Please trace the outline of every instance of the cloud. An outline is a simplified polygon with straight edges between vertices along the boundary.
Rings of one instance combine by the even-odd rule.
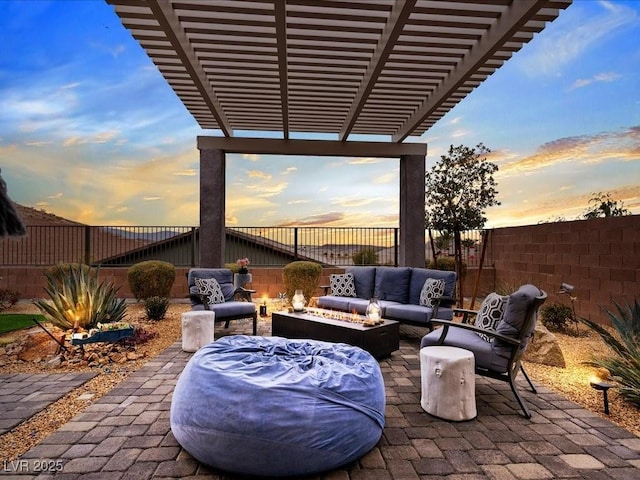
[[[292,174],[298,171],[298,168],[296,167],[288,167],[283,171],[280,173],[284,175]]]
[[[330,212],[310,216],[295,220],[287,221],[281,223],[277,225],[281,227],[294,226],[310,226],[317,225],[321,226],[331,224],[339,221],[344,218],[344,213],[340,212]]]
[[[520,57],[522,61],[520,64],[528,75],[535,77],[541,75],[554,75],[578,58],[606,37],[616,32],[623,27],[635,23],[639,17],[636,10],[622,4],[605,1],[596,3],[601,7],[599,11],[587,12],[585,6],[589,2],[589,6],[596,4],[587,1],[582,5],[578,2],[571,6],[574,10],[574,15],[566,17],[574,22],[569,24],[565,21],[561,12],[560,17],[534,41],[530,49],[522,51]]]
[[[312,202],[309,200],[295,200],[287,202],[288,205],[292,205],[307,204]]]
[[[242,154],[242,158],[254,162],[259,161],[261,157],[257,154]]]
[[[190,177],[198,175],[198,171],[192,168],[187,169],[174,172],[173,175],[178,176],[186,176]]]
[[[265,180],[270,180],[272,177],[272,175],[260,170],[252,170],[248,172],[248,176],[251,178],[257,178]]]
[[[621,77],[620,75],[615,73],[610,72],[608,73],[603,73],[595,75],[591,78],[585,79],[579,79],[575,81],[569,88],[569,90],[574,90],[579,88],[583,88],[592,84],[596,82],[606,82],[604,83],[612,82]]]
[[[507,176],[540,170],[560,163],[574,163],[595,164],[614,159],[622,161],[640,161],[640,125],[612,132],[605,132],[597,134],[562,138],[544,144],[532,155],[500,165],[499,176]]]
[[[41,147],[49,145],[53,142],[49,141],[28,141],[24,143],[26,144],[24,145],[29,146]]]
[[[366,165],[380,163],[383,159],[379,158],[361,157],[359,158],[355,158],[348,161],[349,164],[354,165]]]
[[[155,201],[160,200],[164,197],[156,196],[144,196],[143,199],[145,201]]]
[[[384,184],[391,183],[397,181],[398,177],[398,173],[396,172],[391,172],[378,176],[373,179],[373,183],[378,184]]]
[[[59,192],[57,193],[49,196],[46,198],[52,199],[56,199],[61,198],[65,195],[61,192]]]

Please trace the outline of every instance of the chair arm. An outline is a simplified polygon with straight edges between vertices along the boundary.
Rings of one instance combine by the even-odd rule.
[[[481,328],[474,325],[451,321],[450,320],[438,319],[435,318],[430,321],[436,325],[443,325],[443,331],[437,343],[441,345],[444,341],[448,332],[449,327],[453,326],[478,333],[482,333],[486,335],[513,345],[517,346],[521,344],[521,340],[503,335],[495,331]]]
[[[455,304],[456,299],[451,297],[441,296],[439,297],[434,297],[433,300],[432,314],[432,318],[436,318],[440,307],[440,303],[443,301],[450,301]]]
[[[239,297],[243,300],[245,301],[252,302],[252,298],[251,295],[256,292],[256,290],[252,290],[243,288],[244,287],[240,287],[236,289],[234,293],[234,297],[238,296]]]
[[[331,288],[331,286],[329,285],[321,285],[320,288],[322,288],[324,292],[324,296],[328,295],[328,293]]]
[[[204,309],[207,310],[209,310],[209,297],[208,295],[200,294],[190,294],[192,295],[199,298],[201,303],[204,305]]]

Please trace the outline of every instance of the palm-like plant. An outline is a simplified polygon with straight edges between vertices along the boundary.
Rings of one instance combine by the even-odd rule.
[[[614,302],[617,311],[617,315],[603,308],[610,320],[618,335],[614,335],[598,323],[581,317],[580,321],[588,326],[598,334],[609,348],[614,352],[616,356],[598,358],[588,363],[593,366],[605,367],[619,384],[620,394],[628,401],[640,407],[640,304],[637,298],[633,304],[628,304],[624,307]]]
[[[45,273],[49,284],[44,288],[51,300],[42,299],[35,302],[37,306],[49,319],[53,324],[63,329],[68,329],[76,326],[88,329],[94,327],[98,323],[116,322],[122,320],[126,312],[125,300],[116,298],[117,289],[110,283],[98,282],[97,273],[91,269],[78,265],[65,269],[59,266]]]

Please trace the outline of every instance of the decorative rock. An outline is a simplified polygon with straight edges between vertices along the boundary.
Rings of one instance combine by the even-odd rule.
[[[556,336],[552,333],[539,321],[536,326],[534,337],[532,341],[530,342],[523,358],[524,361],[558,367],[564,368],[566,365],[564,357]]]

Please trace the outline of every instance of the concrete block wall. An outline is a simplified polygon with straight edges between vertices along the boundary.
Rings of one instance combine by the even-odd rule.
[[[560,285],[564,282],[574,286],[575,305],[577,314],[596,321],[606,322],[601,306],[610,310],[615,308],[613,302],[624,303],[640,297],[640,215],[582,220],[495,229],[491,231],[491,241],[495,260],[496,282],[516,285],[530,282],[545,290],[549,295],[547,303],[562,303],[570,305],[569,296],[558,294]]]

